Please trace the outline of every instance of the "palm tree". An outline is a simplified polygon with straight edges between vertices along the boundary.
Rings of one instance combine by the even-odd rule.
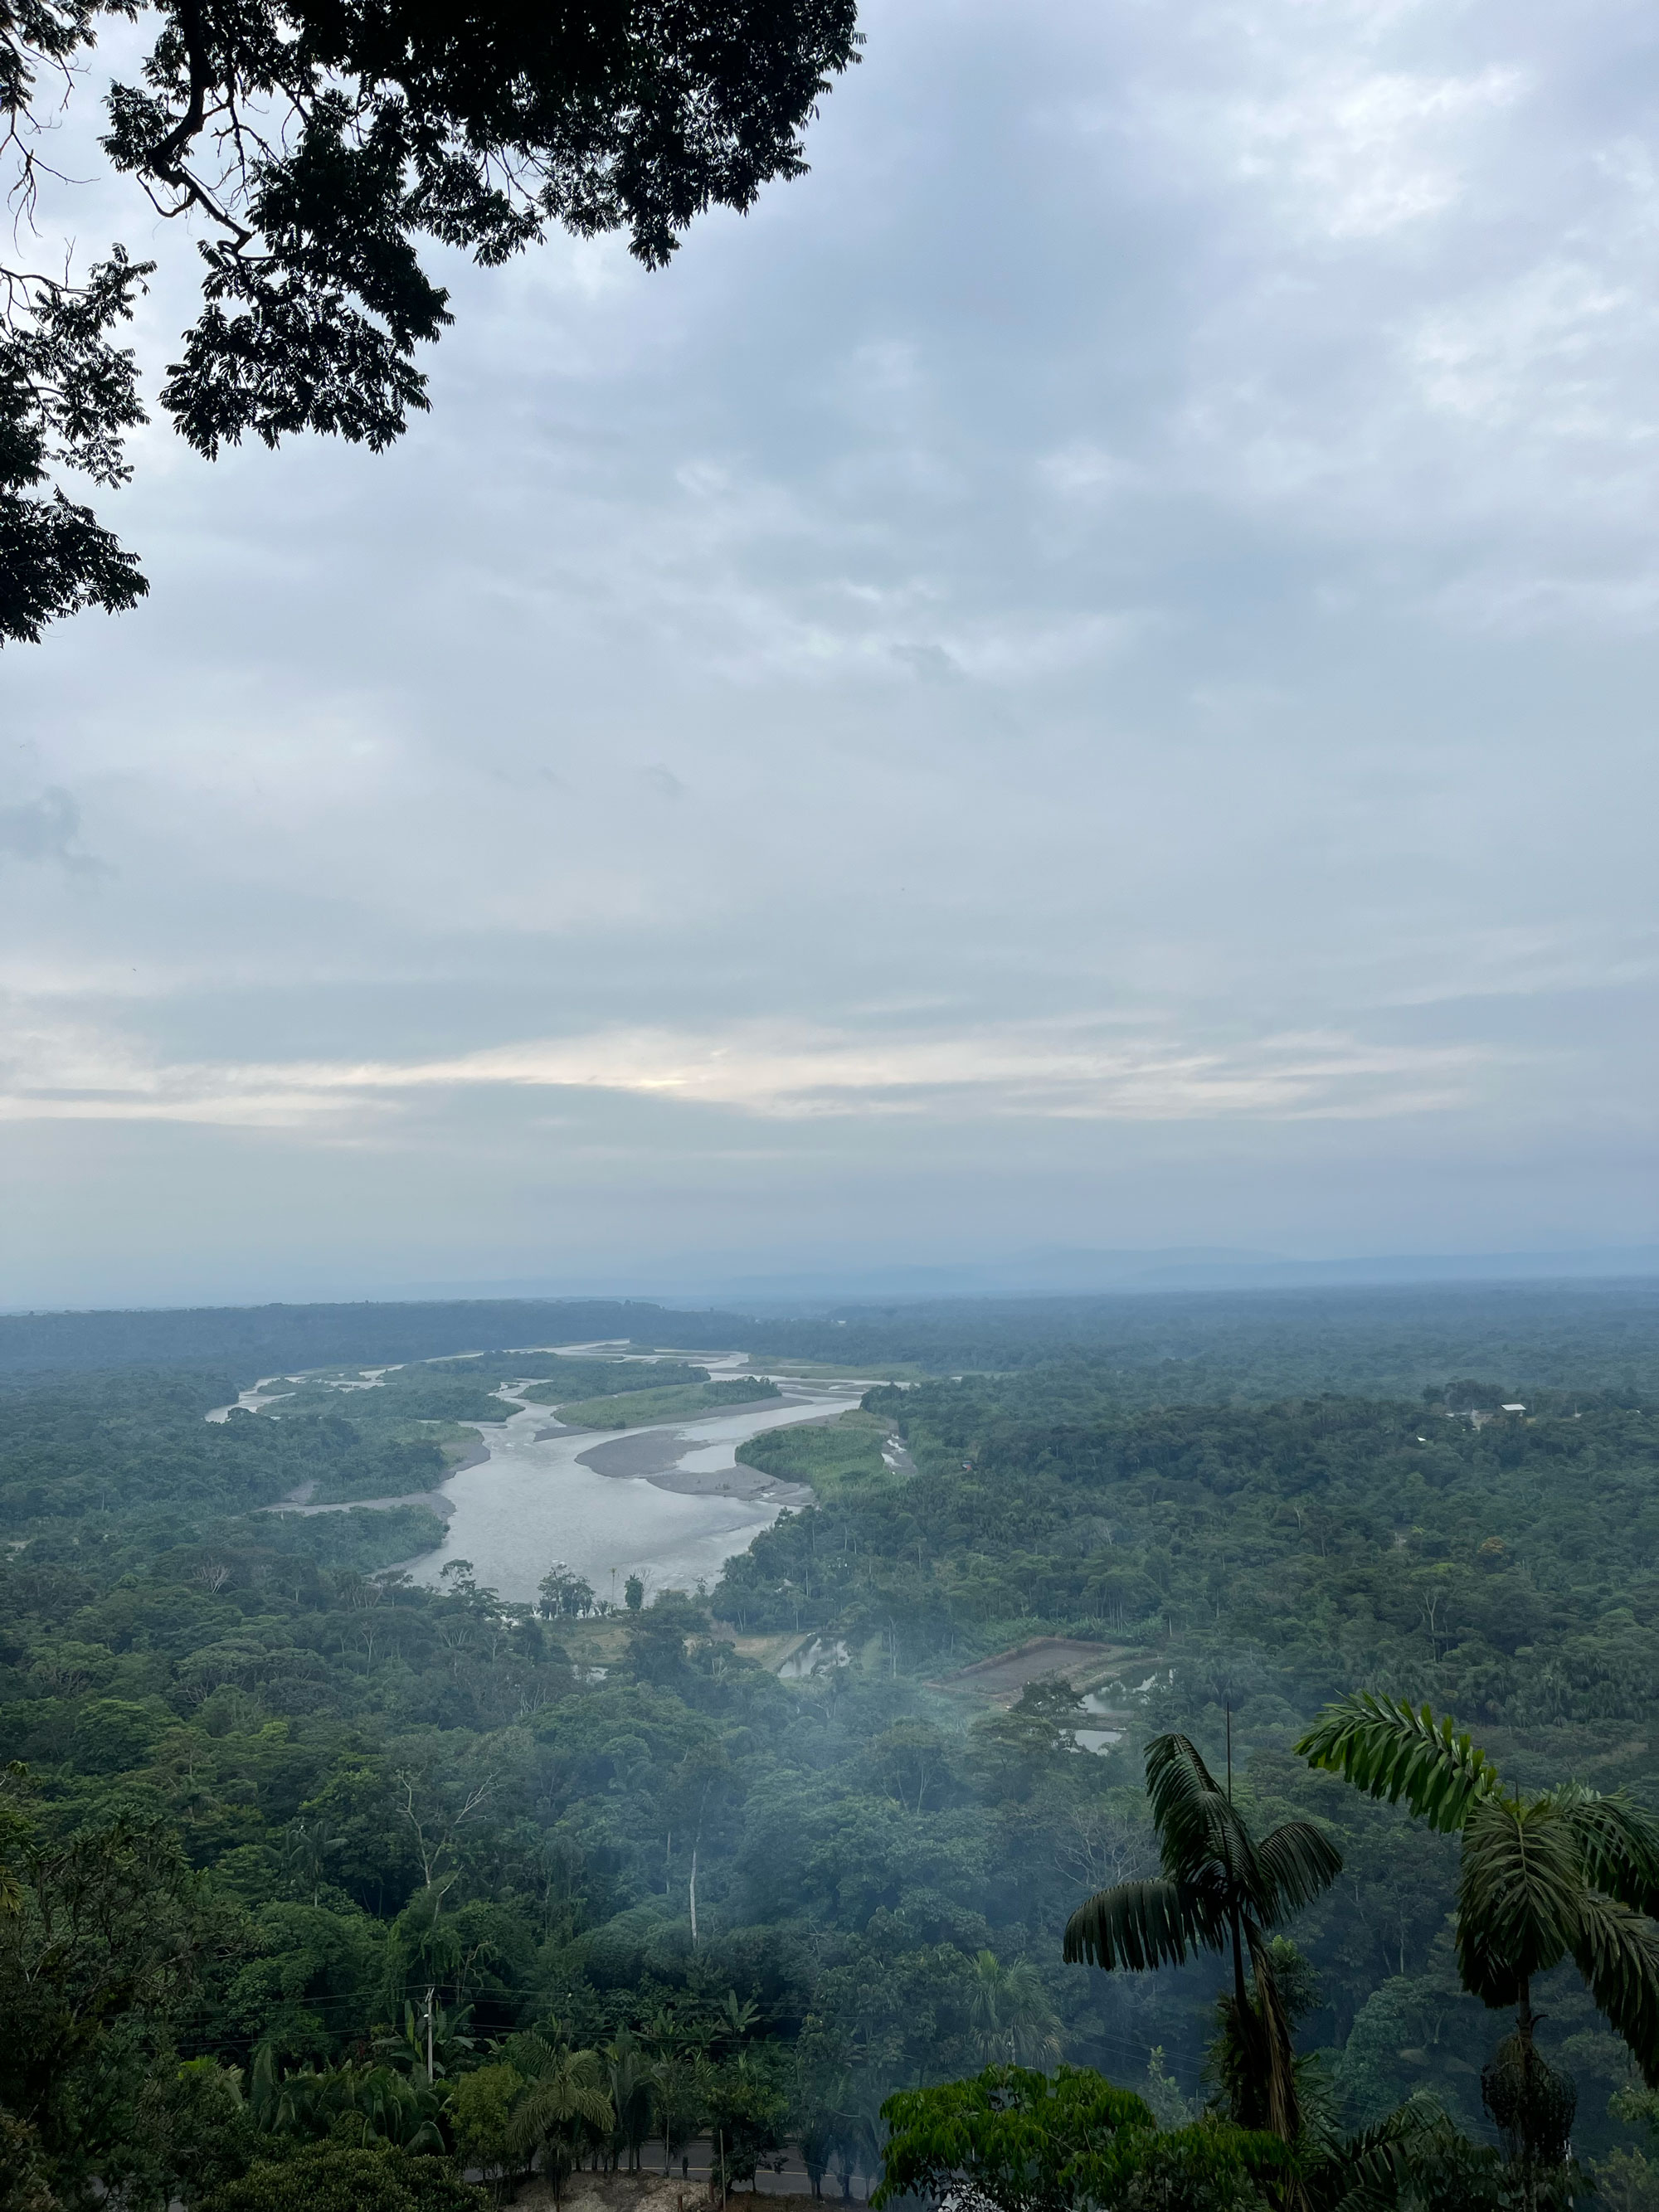
[[[648,2066],[642,2047],[625,2027],[604,2050],[607,2087],[615,2115],[616,2142],[627,2156],[627,2171],[631,2173],[639,2170],[641,2145],[650,2128],[650,2081]]]
[[[1153,1738],[1146,1749],[1147,1790],[1160,1844],[1161,1877],[1121,1883],[1094,1893],[1072,1916],[1066,1929],[1064,1958],[1137,1971],[1185,1961],[1191,1952],[1202,1949],[1231,1956],[1233,1984],[1227,2026],[1236,2049],[1237,2122],[1294,2141],[1301,2127],[1290,2022],[1279,1991],[1269,1934],[1324,1892],[1341,1869],[1341,1857],[1320,1831],[1304,1820],[1283,1822],[1259,1841],[1253,1838],[1226,1787],[1215,1782],[1194,1746],[1183,1735],[1170,1733]],[[1244,1972],[1248,1954],[1255,1994],[1253,2001]]]
[[[969,2013],[971,2038],[983,2064],[1011,2063],[1042,2068],[1058,2062],[1061,2049],[1059,2021],[1035,1967],[1023,1958],[1005,1969],[991,1949],[978,1952],[969,1990]]]
[[[1494,1765],[1450,1720],[1386,1697],[1358,1692],[1328,1707],[1295,1749],[1314,1766],[1340,1774],[1370,1796],[1405,1802],[1412,1814],[1462,1838],[1455,1946],[1463,1986],[1492,2008],[1515,2006],[1516,2028],[1482,2079],[1488,2110],[1518,2148],[1524,2169],[1564,2154],[1572,2094],[1535,2052],[1532,1982],[1571,1956],[1608,2024],[1625,2040],[1650,2088],[1659,2086],[1659,1822],[1619,1794],[1607,1796],[1571,1783],[1530,1796],[1504,1784]]]
[[[702,2120],[706,2100],[707,2063],[701,2053],[689,2048],[660,2050],[650,2067],[648,2077],[656,2110],[656,2124],[663,2139],[665,2177],[671,2172],[673,2153],[689,2142]]]
[[[596,2051],[552,2047],[538,2036],[529,2035],[520,2039],[525,2056],[538,2067],[510,2115],[508,2135],[514,2148],[532,2156],[539,2150],[544,2168],[552,2180],[555,2202],[559,2202],[563,2181],[579,2154],[584,2137],[609,2135],[616,2117],[605,2086],[602,2063]]]

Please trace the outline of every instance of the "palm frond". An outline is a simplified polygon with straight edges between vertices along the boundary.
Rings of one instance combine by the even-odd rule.
[[[616,2124],[614,2109],[604,2085],[603,2069],[598,2053],[590,2050],[555,2052],[547,2068],[530,2084],[514,2107],[508,2125],[508,2136],[517,2148],[529,2149],[565,2128],[574,2126],[607,2135]]]
[[[1659,2087],[1659,1928],[1622,1902],[1589,1890],[1581,1897],[1577,1934],[1572,1954],[1600,2010],[1629,2048],[1649,2088]]]
[[[1159,1840],[1164,1875],[1178,1882],[1192,1882],[1211,1864],[1219,1863],[1234,1888],[1247,1886],[1252,1849],[1248,1832],[1225,1791],[1211,1775],[1195,1746],[1185,1735],[1171,1733],[1152,1738],[1146,1751],[1148,1800]]]
[[[1564,1814],[1577,1844],[1584,1878],[1590,1885],[1648,1917],[1659,1917],[1659,1820],[1632,1804],[1622,1792],[1607,1796],[1575,1784],[1565,1785],[1549,1793],[1549,1800]]]
[[[1204,1829],[1206,1802],[1224,1796],[1191,1740],[1176,1732],[1154,1736],[1146,1746],[1145,1758],[1147,1796],[1154,1825],[1161,1838],[1191,1833],[1196,1839]]]
[[[1280,1823],[1255,1846],[1256,1917],[1266,1929],[1279,1925],[1323,1894],[1342,1869],[1342,1856],[1319,1828],[1308,1821],[1297,1820]]]
[[[1577,1936],[1580,1903],[1585,1893],[1569,1820],[1547,1797],[1528,1804],[1490,1796],[1476,1801],[1464,1824],[1457,1908],[1457,1956],[1465,1986],[1490,2005],[1513,2002],[1522,1984],[1555,1966],[1565,1956]]]
[[[1455,1734],[1450,1717],[1437,1721],[1426,1704],[1419,1710],[1387,1697],[1360,1691],[1328,1705],[1294,1749],[1314,1766],[1340,1773],[1364,1792],[1394,1804],[1403,1798],[1413,1814],[1445,1832],[1462,1826],[1471,1807],[1496,1790],[1499,1781],[1494,1766],[1466,1734]]]
[[[1401,2212],[1401,2208],[1457,2205],[1460,2212],[1474,2212],[1477,2206],[1495,2209],[1505,2201],[1505,2175],[1497,2150],[1471,2143],[1434,2100],[1419,2094],[1373,2126],[1350,2138],[1310,2177],[1309,2197],[1315,2212]]]
[[[1206,1947],[1180,1886],[1166,1879],[1124,1882],[1091,1895],[1070,1917],[1065,1932],[1063,1956],[1066,1963],[1091,1962],[1109,1970],[1121,1967],[1137,1972],[1170,1963],[1183,1963],[1192,1948]]]

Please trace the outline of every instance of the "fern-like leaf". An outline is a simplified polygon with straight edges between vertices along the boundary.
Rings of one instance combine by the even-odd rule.
[[[1456,1946],[1459,1966],[1466,1987],[1491,2006],[1515,2002],[1522,1985],[1559,1963],[1574,1945],[1585,1890],[1570,1823],[1547,1797],[1525,1803],[1493,1796],[1477,1801],[1464,1825],[1458,1893]]]
[[[1659,2087],[1659,1927],[1619,1901],[1590,1890],[1582,1895],[1573,1955],[1597,2005],[1614,2031],[1626,2041],[1649,2088]]]
[[[1412,1814],[1446,1833],[1460,1830],[1474,1805],[1492,1794],[1499,1786],[1496,1769],[1467,1735],[1456,1733],[1449,1717],[1438,1721],[1426,1704],[1419,1710],[1388,1697],[1360,1691],[1329,1705],[1294,1748],[1314,1766],[1339,1773],[1367,1795],[1394,1803],[1404,1800]]]
[[[1311,2175],[1308,2194],[1313,2212],[1401,2212],[1400,2208],[1456,2204],[1460,2212],[1495,2211],[1507,2201],[1503,2163],[1497,2150],[1469,2142],[1432,2099],[1420,2093],[1371,2127],[1352,2137]]]
[[[1548,1793],[1550,1802],[1561,1810],[1573,1834],[1586,1882],[1650,1918],[1659,1918],[1659,1820],[1631,1803],[1623,1792],[1607,1796],[1571,1783]]]

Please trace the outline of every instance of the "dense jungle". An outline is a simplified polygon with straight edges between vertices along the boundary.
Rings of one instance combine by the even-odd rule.
[[[105,2203],[214,2212],[465,2205],[607,2169],[932,2202],[966,2175],[1004,2206],[1554,2203],[1659,2207],[1659,1764],[1650,1735],[1659,1685],[1659,1297],[1642,1284],[939,1305],[772,1319],[590,1304],[0,1318],[0,2208],[21,2212]],[[601,1600],[550,1558],[538,1603],[506,1602],[456,1560],[432,1588],[410,1571],[443,1535],[428,1498],[503,1417],[508,1347],[604,1340],[651,1355],[629,1382],[696,1415],[714,1350],[884,1374],[838,1419],[766,1431],[739,1457],[811,1488],[705,1588]],[[1512,1927],[1481,1922],[1480,1854],[1505,1811],[1575,1890],[1518,1966]],[[601,1360],[572,1362],[568,1389],[598,1428],[612,1385]],[[234,1401],[287,1370],[282,1418]],[[1401,1714],[1425,1705],[1456,1729],[1434,1736]],[[272,1514],[296,1492],[334,1511]]]

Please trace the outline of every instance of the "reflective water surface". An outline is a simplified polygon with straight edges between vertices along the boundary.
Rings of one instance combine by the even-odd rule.
[[[620,1600],[627,1576],[638,1573],[651,1590],[714,1583],[726,1558],[745,1547],[799,1492],[739,1468],[732,1480],[763,1492],[757,1496],[689,1494],[662,1486],[678,1476],[717,1482],[723,1469],[735,1469],[735,1446],[767,1428],[832,1415],[857,1403],[866,1382],[792,1382],[777,1373],[785,1397],[737,1407],[703,1419],[628,1431],[628,1440],[648,1438],[659,1444],[656,1477],[601,1473],[579,1464],[579,1458],[612,1440],[588,1430],[544,1434],[553,1420],[547,1407],[527,1406],[501,1425],[480,1431],[490,1454],[486,1462],[456,1473],[441,1486],[454,1505],[444,1545],[409,1566],[416,1581],[434,1584],[451,1559],[468,1559],[478,1581],[509,1600],[528,1600],[552,1564],[561,1561],[588,1580],[599,1598]],[[718,1378],[742,1364],[700,1353],[695,1356]]]

